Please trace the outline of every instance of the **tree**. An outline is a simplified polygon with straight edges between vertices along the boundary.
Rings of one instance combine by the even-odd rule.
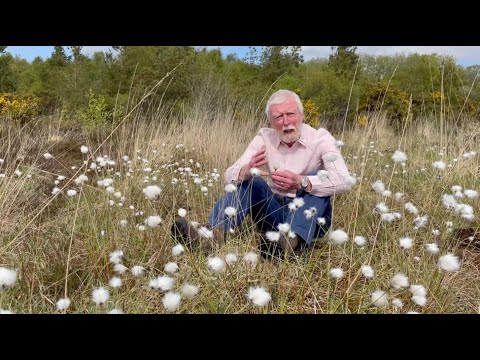
[[[334,70],[336,74],[346,77],[352,77],[356,69],[359,56],[356,52],[357,46],[338,46],[330,48],[335,52],[329,56],[329,64]]]

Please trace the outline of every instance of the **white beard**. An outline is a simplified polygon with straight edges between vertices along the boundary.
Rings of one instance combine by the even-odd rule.
[[[277,131],[278,135],[279,136],[281,141],[287,144],[290,144],[296,142],[300,137],[300,131],[297,129],[296,128],[293,132],[286,134],[282,131]]]

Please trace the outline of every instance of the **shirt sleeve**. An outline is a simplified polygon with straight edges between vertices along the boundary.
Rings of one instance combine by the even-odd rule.
[[[266,144],[263,138],[259,132],[255,137],[250,143],[241,157],[230,167],[226,170],[225,175],[225,183],[230,183],[238,181],[239,171],[240,173],[241,168],[249,163],[251,158],[255,153],[259,151],[262,146]]]
[[[329,132],[324,129],[322,133],[318,132],[318,136],[320,136],[320,141],[319,146],[322,163],[320,170],[326,170],[329,176],[325,178],[314,175],[308,177],[312,185],[312,189],[309,194],[322,197],[325,196],[337,195],[345,192],[350,189],[350,185],[346,182],[346,178],[350,175],[342,155],[339,149],[335,144],[336,140]]]

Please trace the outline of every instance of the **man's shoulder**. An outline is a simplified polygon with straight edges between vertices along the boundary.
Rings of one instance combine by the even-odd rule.
[[[310,126],[311,125],[305,124],[304,125],[305,131],[310,135],[318,139],[327,136],[327,137],[332,136],[330,132],[326,129],[321,127],[317,129]]]

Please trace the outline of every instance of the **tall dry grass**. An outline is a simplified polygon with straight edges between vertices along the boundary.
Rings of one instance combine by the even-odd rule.
[[[188,210],[187,219],[205,222],[215,201],[223,194],[223,181],[213,181],[205,197],[190,176],[182,177],[177,168],[188,166],[208,183],[215,168],[220,174],[239,157],[255,133],[267,123],[256,105],[239,104],[235,99],[212,97],[203,92],[196,102],[176,111],[166,105],[139,107],[112,132],[82,133],[79,128],[66,129],[57,118],[38,120],[22,127],[12,124],[1,124],[0,158],[5,159],[0,170],[0,215],[0,266],[18,269],[18,281],[13,287],[0,292],[0,308],[22,313],[54,313],[56,300],[66,296],[73,301],[67,312],[100,313],[115,307],[129,313],[163,313],[162,294],[148,287],[149,280],[164,273],[163,268],[168,261],[176,261],[181,269],[175,276],[177,291],[185,281],[200,286],[200,293],[192,300],[183,299],[178,313],[404,313],[411,311],[428,313],[478,312],[480,293],[478,248],[462,246],[466,239],[456,236],[458,229],[467,227],[470,235],[478,238],[479,222],[467,222],[443,207],[440,197],[454,185],[480,190],[479,156],[464,161],[462,154],[468,151],[479,151],[480,128],[476,119],[468,119],[455,123],[442,120],[442,137],[436,119],[412,119],[399,131],[393,129],[383,114],[373,114],[366,126],[349,125],[344,133],[342,153],[349,169],[359,180],[352,190],[334,198],[334,215],[332,229],[343,229],[350,235],[347,244],[337,247],[320,239],[312,249],[285,261],[260,261],[255,267],[240,260],[243,254],[257,250],[258,236],[249,220],[214,254],[188,250],[184,256],[174,259],[170,250],[175,244],[170,236],[170,227],[180,207]],[[110,298],[106,306],[96,306],[90,301],[93,288],[107,285],[114,272],[108,254],[117,249],[125,251],[124,264],[129,267],[140,265],[146,268],[146,274],[140,278],[124,273],[122,288],[110,290]],[[411,284],[421,284],[427,288],[427,304],[423,307],[413,304],[409,290],[391,289],[389,280],[397,272],[405,272]],[[228,252],[239,253],[239,263],[228,267],[224,274],[216,275],[207,269],[206,258],[212,255],[224,256]],[[400,309],[390,304],[382,309],[371,306],[370,295],[376,289],[388,290],[390,298],[400,298],[405,306]],[[460,272],[444,273],[437,268],[438,256],[453,252],[461,257],[462,265]],[[267,307],[257,308],[247,298],[248,288],[259,285],[265,288],[273,297]],[[402,219],[392,223],[381,222],[373,209],[382,200],[394,211],[402,213]],[[414,216],[405,211],[403,204],[409,200],[429,219],[427,227],[413,230]],[[405,193],[405,201],[397,202],[391,197],[382,197],[372,190],[371,183],[381,179],[390,191]],[[113,187],[126,198],[123,206],[103,188],[96,185],[96,181],[107,177],[114,178]],[[116,161],[116,165],[107,169],[85,170],[96,157],[105,155]],[[164,221],[159,228],[140,231],[138,227],[148,215],[160,215]],[[163,190],[157,202],[145,199],[142,188],[157,183]],[[399,148],[409,156],[405,168],[393,162],[391,156]],[[341,126],[325,121],[321,123],[340,141]],[[412,249],[402,250],[397,241],[406,235],[415,240]],[[57,196],[52,195],[53,182],[59,174],[68,177],[58,185],[63,190]],[[441,249],[439,255],[427,254],[423,245],[436,241]],[[375,278],[368,280],[361,275],[360,267],[367,264],[375,270]],[[341,280],[332,279],[328,271],[339,266],[346,272]],[[434,169],[431,164],[439,159],[453,165],[442,171]],[[363,249],[352,242],[356,235],[366,236],[368,243]],[[72,182],[81,173],[88,175],[89,181],[81,187]],[[459,199],[473,206],[478,217],[478,200]],[[78,195],[70,198],[66,196],[67,189],[77,189]],[[91,151],[86,155],[80,154],[80,145],[87,145]],[[453,231],[447,232],[445,221],[454,221]],[[53,154],[55,159],[45,160],[42,155],[46,152]],[[131,166],[121,159],[125,154],[131,159]],[[118,224],[124,219],[129,222],[125,228]],[[187,182],[173,184],[173,177]],[[432,235],[433,228],[441,231],[439,236]],[[144,172],[145,167],[151,167],[154,172]],[[23,173],[20,177],[13,173],[17,169]]]

